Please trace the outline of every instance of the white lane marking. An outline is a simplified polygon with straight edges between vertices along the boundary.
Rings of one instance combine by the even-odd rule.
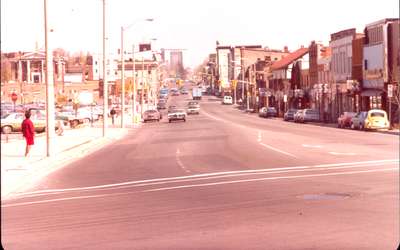
[[[303,166],[275,168],[260,169],[250,170],[230,171],[209,173],[192,175],[186,176],[181,176],[164,178],[160,178],[126,182],[110,184],[94,186],[76,188],[60,189],[54,189],[34,191],[32,192],[18,193],[14,196],[18,198],[22,197],[27,197],[30,195],[41,195],[58,194],[63,192],[78,191],[90,191],[98,189],[121,187],[131,185],[137,185],[149,183],[149,184],[166,183],[176,181],[180,181],[203,180],[199,178],[208,177],[223,177],[226,175],[240,175],[247,174],[271,172],[287,170],[309,169],[316,168],[325,168],[345,166],[352,167],[357,167],[357,165],[363,165],[367,166],[371,165],[380,165],[386,163],[394,163],[398,165],[399,159],[388,159],[384,160],[362,161],[356,162],[338,163],[328,164],[324,164]]]
[[[289,153],[273,147],[269,145],[262,143],[258,143],[261,145],[274,151],[287,155],[292,157],[297,158],[295,155]]]
[[[351,156],[358,155],[356,153],[348,152],[328,152],[329,154],[336,155],[342,155]]]
[[[341,175],[353,174],[364,173],[377,172],[399,170],[398,168],[389,168],[385,169],[369,170],[357,171],[341,172],[322,174],[299,175],[295,176],[288,176],[270,177],[262,178],[250,179],[231,181],[218,182],[201,184],[196,184],[179,186],[162,188],[152,189],[145,191],[141,191],[144,192],[164,191],[167,190],[179,189],[195,187],[211,186],[228,184],[241,183],[249,182],[262,181],[268,180],[289,179],[299,178],[314,177],[324,176]]]
[[[275,151],[292,157],[297,158],[295,155],[289,153],[278,149],[271,146],[267,145],[263,143],[261,143],[261,131],[258,131],[258,138],[257,140],[259,143],[261,145]],[[216,120],[231,124],[232,125],[243,128],[250,129],[254,131],[255,130],[249,127],[238,124],[227,120],[220,119],[211,115],[204,111],[203,112],[204,114]]]
[[[177,148],[176,155],[176,160],[178,164],[186,173],[190,173],[191,171],[186,168],[180,159],[180,152],[179,148]]]
[[[62,201],[75,200],[79,199],[96,198],[110,196],[110,194],[101,194],[103,195],[99,195],[81,196],[77,196],[65,198],[61,198],[44,200],[29,202],[25,202],[17,203],[2,205],[1,207],[3,208],[19,206],[27,205],[40,204],[53,202]],[[118,194],[113,194],[116,195]]]
[[[231,181],[213,182],[211,183],[195,184],[169,187],[152,189],[140,191],[133,191],[116,193],[96,195],[84,196],[77,196],[65,198],[51,199],[37,201],[16,203],[1,205],[2,208],[21,206],[28,205],[41,204],[53,202],[74,200],[81,199],[96,198],[114,196],[121,195],[125,195],[137,193],[141,193],[171,190],[188,188],[199,187],[211,186],[231,184],[262,181],[272,180],[287,179],[303,178],[314,177],[328,176],[337,175],[346,175],[364,173],[378,172],[391,171],[398,171],[398,168],[387,168],[385,169],[363,170],[359,171],[337,172],[333,173],[319,174],[299,175],[291,176],[285,176],[271,177],[248,179]]]
[[[322,146],[320,145],[314,145],[306,144],[302,144],[303,147],[314,148],[322,148]]]

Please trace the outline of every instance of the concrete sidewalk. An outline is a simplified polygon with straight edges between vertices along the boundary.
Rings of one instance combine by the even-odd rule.
[[[102,137],[102,129],[101,124],[95,124],[95,127],[86,126],[76,129],[66,129],[63,136],[56,136],[54,139],[54,156],[50,157],[46,157],[46,136],[41,136],[35,137],[35,145],[33,145],[28,157],[24,158],[25,148],[25,140],[21,138],[6,142],[1,141],[1,196],[2,200],[10,197],[17,192],[21,192],[32,186],[45,176],[58,169],[119,139],[123,137],[128,133],[128,129],[117,128],[118,124],[114,126],[109,125],[106,137]]]

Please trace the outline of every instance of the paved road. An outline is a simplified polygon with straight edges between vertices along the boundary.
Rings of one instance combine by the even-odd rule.
[[[398,163],[399,142],[397,136],[290,123],[275,119],[264,119],[235,110],[232,106],[223,106],[215,97],[204,97],[201,103],[201,114],[190,116],[187,121],[170,123],[164,118],[161,122],[147,123],[138,131],[115,143],[50,175],[29,192],[2,203],[2,241],[6,249],[395,249],[399,241],[399,180]],[[189,96],[172,97],[171,104],[186,105]]]

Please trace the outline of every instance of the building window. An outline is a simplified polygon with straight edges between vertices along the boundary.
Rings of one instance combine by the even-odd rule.
[[[364,69],[367,70],[368,70],[368,60],[364,60]]]

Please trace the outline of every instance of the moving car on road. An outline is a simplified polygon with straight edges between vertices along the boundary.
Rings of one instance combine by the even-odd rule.
[[[188,103],[187,114],[199,114],[200,106],[198,103],[199,102],[190,102]]]
[[[233,101],[231,96],[224,96],[223,99],[222,104],[226,104],[230,105],[233,104]]]
[[[186,122],[186,112],[182,109],[176,109],[172,110],[172,111],[168,113],[168,118],[170,124],[172,121],[179,120],[184,120],[182,121]]]
[[[339,116],[338,119],[338,128],[342,128],[351,127],[351,122],[352,118],[357,114],[354,112],[345,112]]]
[[[269,117],[277,117],[277,112],[275,108],[276,107],[264,107],[260,109],[259,114],[260,117],[268,118]]]
[[[162,119],[160,112],[156,110],[146,110],[143,114],[143,122],[146,123],[148,121],[154,121],[154,120],[158,122],[159,122],[161,118]]]
[[[174,105],[170,105],[169,107],[168,105],[168,109],[167,112],[169,113],[176,109],[177,107]]]

